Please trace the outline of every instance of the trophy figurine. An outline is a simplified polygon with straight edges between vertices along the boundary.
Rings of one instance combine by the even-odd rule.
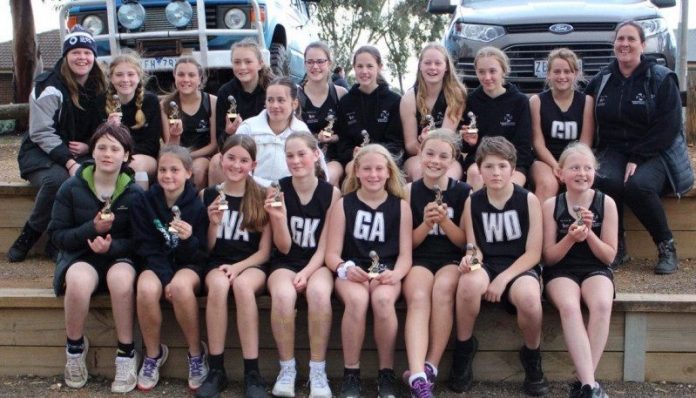
[[[104,205],[102,209],[101,210],[100,218],[103,220],[107,221],[109,220],[113,220],[114,216],[114,215],[111,209],[111,196],[109,195],[103,194],[105,195],[101,195],[101,198],[103,202],[104,200]]]
[[[326,127],[319,133],[322,137],[326,138],[330,138],[334,134],[333,129],[334,124],[336,119],[334,115],[331,113],[329,113],[326,118],[326,120],[328,123]]]
[[[368,268],[367,272],[370,279],[372,279],[378,276],[386,269],[385,265],[380,263],[380,259],[376,251],[372,250],[368,253],[371,260],[371,264]]]
[[[423,127],[427,127],[429,132],[435,128],[435,121],[432,115],[428,114],[424,116]]]
[[[169,104],[170,108],[169,115],[168,114],[169,119],[169,123],[170,125],[176,123],[180,118],[180,113],[179,108],[176,102],[171,100]]]
[[[472,250],[472,258],[470,268],[471,271],[481,269],[482,266],[479,260],[476,256],[477,252],[477,250],[476,246],[470,243],[466,243],[466,251]]]
[[[478,134],[477,122],[475,114],[473,112],[469,111],[467,114],[470,120],[470,122],[468,126],[468,133],[471,134]]]
[[[229,122],[234,122],[238,116],[237,109],[237,103],[235,98],[231,95],[228,96],[229,107],[227,113],[227,118],[231,121]]]
[[[115,104],[113,113],[119,114],[117,115],[120,117],[124,116],[123,115],[122,110],[122,105],[120,99],[120,97],[116,94],[115,93],[112,97],[114,104]]]
[[[177,205],[173,205],[171,210],[173,215],[172,223],[176,221],[182,220],[181,219],[181,211]],[[173,234],[177,234],[178,233],[177,229],[173,226],[172,227],[171,222],[168,228],[168,231]]]
[[[229,209],[228,202],[226,199],[226,196],[224,190],[224,186],[221,182],[221,184],[216,185],[216,189],[219,194],[218,210],[222,211],[227,210]]]
[[[282,206],[281,193],[281,189],[278,181],[273,181],[270,186],[271,187],[276,190],[275,191],[275,192],[273,200],[271,204],[271,207],[278,207]]]
[[[438,206],[443,204],[443,198],[442,191],[437,183],[433,187],[433,189],[435,193],[435,201]]]
[[[573,208],[573,210],[576,214],[577,219],[574,223],[578,226],[583,226],[584,224],[584,222],[582,218],[582,213],[581,215],[582,210],[580,206],[578,205],[574,205]]]
[[[369,144],[370,142],[370,137],[368,131],[363,129],[361,132],[361,133],[363,140],[362,139],[361,147],[363,147]]]

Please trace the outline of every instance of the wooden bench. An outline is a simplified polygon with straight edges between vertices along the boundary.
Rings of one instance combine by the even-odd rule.
[[[696,382],[696,295],[617,294],[608,343],[597,373],[600,380]],[[57,298],[50,289],[5,289],[0,289],[0,356],[0,375],[23,375],[30,374],[46,376],[62,374],[65,358],[64,349],[65,337],[62,298]],[[514,317],[507,314],[498,306],[484,304],[475,332],[480,342],[480,350],[475,360],[475,377],[480,380],[521,380],[523,375],[517,352],[521,344],[521,338]],[[108,296],[94,297],[85,331],[91,343],[87,364],[91,374],[112,377],[116,341]],[[573,368],[565,347],[558,312],[545,303],[542,345],[545,373],[550,380],[572,380]],[[163,376],[186,378],[186,346],[171,309],[167,306],[164,312],[163,342],[171,348],[170,358],[163,370]],[[260,315],[260,367],[267,380],[273,380],[278,370],[276,347],[270,331],[270,298],[262,295],[259,299]],[[333,324],[327,359],[329,377],[336,378],[342,375],[342,356],[340,336],[342,305],[336,301],[334,307]],[[228,374],[239,381],[242,377],[241,354],[235,321],[234,307],[231,303],[225,359]],[[301,299],[298,308],[296,351],[301,376],[306,376],[309,351],[305,303]],[[377,355],[372,335],[372,324],[369,320],[361,364],[365,377],[376,375]],[[403,339],[405,304],[399,303],[397,309],[400,327],[396,355],[397,373],[403,371],[407,365]],[[445,379],[449,368],[451,353],[447,351],[441,365]],[[200,299],[200,308],[204,311],[205,299]]]

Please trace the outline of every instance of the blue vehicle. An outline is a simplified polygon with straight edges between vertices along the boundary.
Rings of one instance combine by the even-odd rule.
[[[266,64],[270,66],[276,75],[287,75],[298,81],[304,74],[303,53],[306,45],[317,38],[314,27],[311,23],[309,3],[316,3],[320,0],[74,0],[63,4],[60,10],[61,21],[67,21],[68,27],[79,23],[92,32],[97,42],[99,60],[107,62],[124,48],[130,48],[141,54],[144,68],[161,79],[159,83],[171,80],[171,71],[179,56],[191,55],[197,58],[209,72],[209,82],[225,83],[231,76],[230,46],[235,42],[247,37],[253,37],[260,44]],[[61,40],[66,32],[61,29]]]

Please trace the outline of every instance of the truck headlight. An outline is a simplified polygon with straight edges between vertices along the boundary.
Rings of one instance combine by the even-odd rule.
[[[656,35],[663,32],[667,31],[668,27],[666,22],[664,18],[653,18],[655,19],[638,20],[637,23],[643,28],[646,38]]]
[[[452,28],[451,34],[454,36],[470,40],[485,42],[490,42],[506,34],[502,26],[489,25],[473,24],[462,22],[455,22]]]
[[[188,2],[179,0],[173,0],[165,7],[165,13],[166,17],[170,24],[177,28],[182,28],[189,24],[191,20],[193,15],[193,11],[192,7]]]
[[[137,2],[125,2],[118,10],[117,15],[119,23],[127,29],[130,30],[136,30],[142,27],[146,16],[146,12],[143,6]]]
[[[99,17],[95,15],[89,15],[82,20],[82,26],[90,32],[94,36],[101,34],[103,31],[104,25],[103,20]]]
[[[227,28],[232,29],[241,29],[246,23],[246,15],[241,9],[237,8],[232,8],[227,11],[224,16],[224,23]]]

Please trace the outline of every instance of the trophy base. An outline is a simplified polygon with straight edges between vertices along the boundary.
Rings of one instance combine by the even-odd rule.
[[[467,133],[468,134],[477,135],[478,133],[478,129],[469,129]]]
[[[178,233],[177,229],[173,227],[169,227],[168,230],[168,232],[173,233]]]
[[[368,276],[368,278],[373,279],[380,275],[380,273],[372,272],[371,272],[367,274]]]
[[[275,201],[270,204],[271,207],[280,207],[282,206],[282,202],[278,201]]]
[[[176,123],[179,119],[169,119],[169,124],[171,125]]]
[[[473,271],[478,270],[482,268],[481,264],[474,264],[470,266],[470,271]]]
[[[236,113],[227,113],[227,118],[233,123],[236,119],[238,116],[238,114]]]
[[[103,213],[100,215],[100,219],[106,221],[112,220],[114,217],[113,213]]]
[[[219,212],[220,211],[228,210],[229,209],[228,205],[219,205],[218,208]]]
[[[319,133],[320,137],[327,138],[331,138],[333,134],[330,132],[323,130]]]

